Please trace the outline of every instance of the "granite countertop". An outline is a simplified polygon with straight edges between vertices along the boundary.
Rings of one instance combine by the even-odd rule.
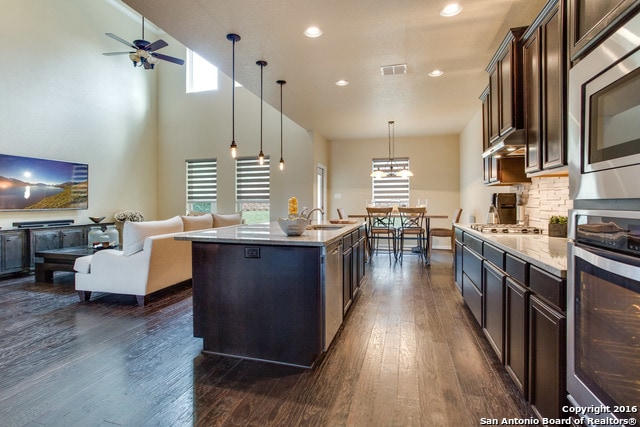
[[[352,224],[325,224],[331,226],[342,226],[338,228],[315,230],[307,230],[300,236],[288,236],[283,232],[278,223],[274,221],[269,223],[253,224],[245,224],[234,226],[188,232],[177,234],[174,239],[200,242],[221,243],[255,244],[264,245],[309,246],[326,246],[336,241],[346,234],[355,230],[362,225],[364,221],[358,221]]]
[[[484,233],[474,230],[467,225],[460,224],[456,224],[456,227],[518,257],[527,262],[562,278],[566,278],[567,262],[567,239],[537,234],[494,234]]]

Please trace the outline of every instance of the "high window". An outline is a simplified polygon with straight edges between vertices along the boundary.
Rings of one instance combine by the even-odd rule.
[[[380,177],[372,177],[372,200],[376,205],[385,206],[409,206],[410,184],[410,178],[401,176],[397,173],[403,169],[409,169],[409,158],[394,158],[392,165],[388,158],[372,159],[372,172],[379,170],[386,174],[386,176]],[[393,174],[391,167],[393,164]]]
[[[247,224],[253,224],[269,221],[270,197],[270,156],[265,156],[263,165],[260,165],[257,157],[241,157],[236,160],[236,197],[237,209],[243,212],[242,216]]]
[[[186,82],[187,84],[186,93],[193,93],[205,91],[212,91],[218,89],[218,71],[216,67],[190,49],[187,49],[186,58],[186,71],[187,75]]]
[[[217,159],[209,159],[186,160],[186,212],[216,212],[217,208]]]

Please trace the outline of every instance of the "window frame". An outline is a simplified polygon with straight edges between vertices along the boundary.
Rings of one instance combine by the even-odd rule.
[[[185,189],[186,213],[195,212],[206,212],[208,211],[196,209],[194,205],[210,203],[209,212],[217,212],[217,158],[206,158],[204,159],[185,159]],[[192,173],[196,168],[200,173]]]

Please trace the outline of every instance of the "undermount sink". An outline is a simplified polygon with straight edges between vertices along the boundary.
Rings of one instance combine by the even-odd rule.
[[[309,230],[335,230],[340,229],[344,227],[344,225],[332,224],[314,224],[307,226],[308,231]]]

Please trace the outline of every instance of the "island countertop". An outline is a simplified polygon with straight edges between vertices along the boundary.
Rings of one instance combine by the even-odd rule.
[[[321,229],[308,229],[300,236],[288,236],[283,232],[276,220],[275,221],[270,223],[248,224],[187,232],[176,235],[174,239],[198,242],[251,244],[297,246],[326,246],[336,241],[346,234],[355,230],[363,225],[364,221],[357,221],[351,224],[320,224]]]

